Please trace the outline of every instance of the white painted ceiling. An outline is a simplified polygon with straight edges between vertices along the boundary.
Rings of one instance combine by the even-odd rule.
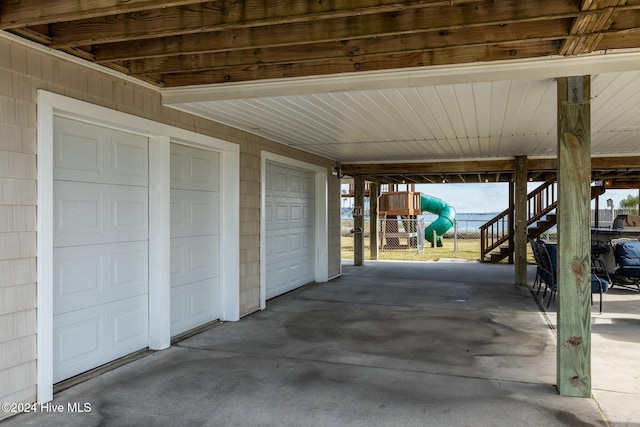
[[[163,90],[163,101],[166,105],[186,111],[310,152],[344,163],[427,161],[509,158],[518,155],[533,157],[555,157],[557,140],[556,127],[556,76],[592,74],[592,156],[640,154],[640,56],[636,53],[571,58],[552,58],[514,63],[483,64],[324,78],[293,79],[285,82],[261,82],[251,84]]]

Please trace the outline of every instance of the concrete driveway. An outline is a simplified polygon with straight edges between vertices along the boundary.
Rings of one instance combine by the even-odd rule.
[[[609,425],[596,400],[560,397],[555,390],[555,334],[527,288],[513,286],[513,266],[447,262],[428,263],[370,262],[364,268],[346,267],[343,276],[326,284],[310,285],[269,302],[267,309],[232,323],[225,323],[183,341],[169,349],[152,354],[57,394],[52,404],[64,409],[60,413],[42,412],[18,415],[2,422],[2,426],[180,425],[229,426],[548,426]],[[624,397],[631,408],[638,396],[631,393]],[[635,425],[625,417],[615,425]],[[69,412],[87,405],[90,411]]]

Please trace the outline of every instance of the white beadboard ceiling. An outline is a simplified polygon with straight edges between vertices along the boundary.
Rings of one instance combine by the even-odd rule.
[[[443,161],[450,160],[507,158],[519,155],[534,157],[554,157],[556,153],[556,76],[565,75],[592,74],[592,156],[640,154],[640,56],[636,52],[626,56],[601,55],[575,59],[552,58],[518,63],[473,65],[427,70],[389,72],[367,76],[293,80],[286,83],[265,82],[252,85],[170,90],[162,91],[165,105],[189,112],[310,152],[344,163]]]

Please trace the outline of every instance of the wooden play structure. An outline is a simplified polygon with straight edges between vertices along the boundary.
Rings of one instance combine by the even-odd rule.
[[[380,221],[380,242],[379,247],[381,250],[388,249],[405,249],[418,247],[418,233],[422,230],[418,230],[417,221],[417,216],[421,214],[420,197],[421,193],[415,191],[415,184],[405,184],[406,191],[401,191],[401,186],[398,184],[388,184],[386,190],[383,186],[383,191],[378,200],[378,209]]]
[[[455,209],[440,199],[415,191],[415,184],[384,184],[381,189],[381,193],[378,199],[378,217],[380,221],[378,249],[402,249],[417,248],[422,249],[425,240],[438,247],[442,246],[441,236],[453,226],[455,219]],[[422,218],[417,218],[425,212],[434,214],[439,216],[425,228],[422,225]],[[353,197],[354,192],[350,185],[349,191],[343,193],[342,197]],[[365,187],[365,197],[369,197],[369,189]]]

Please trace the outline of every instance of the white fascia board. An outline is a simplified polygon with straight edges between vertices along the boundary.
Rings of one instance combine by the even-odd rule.
[[[554,56],[530,59],[497,61],[485,63],[462,64],[367,72],[317,77],[306,77],[221,84],[182,88],[168,88],[160,89],[163,105],[171,106],[176,104],[280,96],[290,96],[307,94],[418,87],[448,84],[509,80],[556,78],[567,76],[640,70],[640,50],[617,52],[601,52],[573,57]]]

